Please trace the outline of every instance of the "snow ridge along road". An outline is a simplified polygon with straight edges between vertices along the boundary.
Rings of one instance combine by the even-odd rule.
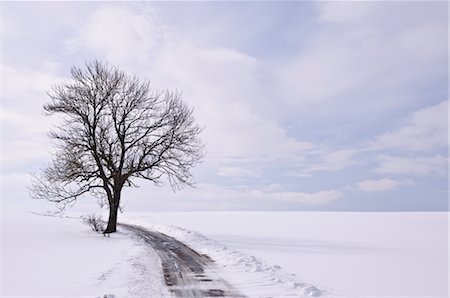
[[[174,296],[181,297],[245,297],[238,293],[224,280],[217,275],[214,262],[209,256],[198,253],[186,245],[172,237],[166,235],[162,233],[148,230],[138,226],[125,224],[118,225],[132,232],[141,238],[155,250],[161,259],[164,278],[166,284]]]

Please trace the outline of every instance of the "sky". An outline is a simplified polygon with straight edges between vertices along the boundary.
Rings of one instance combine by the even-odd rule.
[[[122,202],[124,211],[254,210],[377,211],[448,211],[448,7],[446,2],[388,2],[305,2],[2,2],[2,84],[1,139],[2,151],[2,204],[52,208],[44,202],[31,200],[26,187],[30,182],[30,173],[36,173],[50,161],[52,148],[46,134],[59,119],[43,116],[42,105],[49,101],[47,94],[53,84],[70,79],[70,68],[94,59],[103,60],[143,79],[149,79],[154,89],[182,90],[184,102],[194,108],[197,121],[204,129],[202,136],[207,152],[203,162],[193,170],[196,188],[187,188],[174,193],[168,185],[157,187],[139,180],[140,188],[124,190]],[[78,201],[74,209],[91,210],[98,208],[95,199],[88,196]]]

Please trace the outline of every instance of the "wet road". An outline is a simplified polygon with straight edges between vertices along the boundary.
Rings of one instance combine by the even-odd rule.
[[[176,239],[159,232],[148,230],[134,225],[120,224],[120,226],[132,232],[140,237],[156,251],[161,259],[164,278],[166,284],[169,288],[173,296],[178,297],[244,297],[233,290],[230,285],[216,274],[217,271],[215,267],[214,262],[209,256],[198,253],[186,245]]]

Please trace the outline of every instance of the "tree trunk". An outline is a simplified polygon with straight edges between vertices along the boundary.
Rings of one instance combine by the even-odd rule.
[[[119,204],[117,202],[117,204],[113,202],[113,203],[110,204],[109,209],[109,217],[107,226],[103,233],[106,234],[108,233],[112,233],[116,232],[117,221],[118,209]]]

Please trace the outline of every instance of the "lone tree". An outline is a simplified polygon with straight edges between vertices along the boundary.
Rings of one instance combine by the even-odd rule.
[[[191,169],[203,158],[203,146],[199,136],[201,129],[194,121],[193,112],[181,99],[180,93],[168,91],[156,92],[151,90],[149,80],[142,81],[134,76],[130,76],[117,68],[98,61],[87,62],[84,69],[75,67],[71,68],[72,82],[53,86],[49,94],[51,101],[43,107],[47,115],[60,114],[63,122],[48,135],[55,142],[56,150],[52,163],[33,179],[30,189],[33,198],[44,199],[54,202],[62,210],[69,204],[73,204],[80,196],[89,193],[97,197],[100,204],[109,206],[109,218],[105,233],[116,232],[117,217],[121,201],[121,192],[124,187],[136,187],[136,179],[148,180],[159,186],[166,179],[175,191],[186,185],[192,185]]]

